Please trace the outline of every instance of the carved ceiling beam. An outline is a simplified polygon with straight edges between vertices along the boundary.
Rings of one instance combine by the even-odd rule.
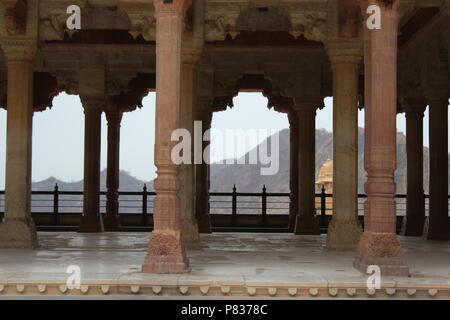
[[[404,50],[415,50],[414,47],[419,44],[428,41],[428,38],[433,35],[433,31],[437,29],[442,24],[449,21],[450,15],[450,1],[446,1],[441,7],[432,7],[419,9],[409,22],[404,25],[401,30],[401,34],[399,38],[399,46]]]

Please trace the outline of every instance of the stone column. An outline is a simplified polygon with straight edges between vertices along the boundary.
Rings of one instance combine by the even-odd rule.
[[[298,181],[299,183],[298,164],[299,166],[298,159],[299,154],[298,147],[299,142],[298,131],[298,119],[297,115],[295,111],[290,111],[288,114],[289,123],[290,127],[290,182],[290,202],[289,213],[288,228],[290,232],[293,232],[295,228],[296,217],[298,213]]]
[[[154,230],[151,237],[146,258],[142,267],[142,272],[161,273],[180,273],[189,271],[189,262],[185,252],[185,247],[181,235],[181,221],[180,202],[178,195],[180,184],[178,174],[179,166],[173,163],[171,157],[171,151],[177,142],[170,141],[172,132],[180,127],[181,77],[181,43],[184,17],[189,1],[181,0],[173,0],[169,2],[162,0],[155,0],[156,32],[156,130],[155,153],[155,164],[157,168],[157,177],[154,184],[157,195],[154,201]]]
[[[106,185],[107,189],[106,198],[106,214],[103,220],[105,229],[108,231],[114,231],[118,229],[119,225],[119,219],[118,215],[119,211],[119,199],[118,191],[120,182],[119,179],[120,168],[119,164],[120,158],[120,129],[123,112],[114,105],[108,104],[105,111],[108,128],[107,139],[108,143],[107,152],[107,170]]]
[[[398,13],[398,0],[396,0],[390,5],[378,0],[369,0],[362,4],[363,15],[366,16],[366,9],[368,5],[378,5],[381,9],[381,29],[370,30],[364,27],[365,41],[365,77],[366,81],[365,118],[365,168],[367,172],[367,181],[365,185],[365,191],[368,197],[364,208],[365,220],[364,231],[358,244],[357,256],[353,266],[365,274],[369,265],[377,265],[380,269],[382,275],[395,275],[399,276],[408,275],[409,271],[404,259],[402,246],[396,232],[396,204],[394,198],[396,190],[394,179],[394,173],[396,166],[396,123],[397,101],[397,47]]]
[[[426,102],[421,100],[406,99],[404,107],[406,114],[406,127],[407,171],[407,194],[406,219],[406,223],[405,236],[421,236],[423,232],[425,217],[425,207],[423,183],[423,119]]]
[[[296,219],[295,234],[312,235],[316,235],[320,234],[319,223],[315,216],[315,127],[315,123],[316,109],[319,103],[313,102],[298,101],[296,98],[296,104],[294,107],[298,117],[298,129],[299,127],[298,139],[299,153],[298,158],[299,162],[298,169],[298,213]]]
[[[429,192],[430,196],[429,203],[429,213],[427,239],[434,240],[450,240],[450,226],[448,214],[448,95],[438,94],[428,97],[429,107],[429,141],[430,149],[429,151],[430,157],[429,161],[430,165],[430,177]]]
[[[102,217],[100,213],[100,165],[101,143],[101,114],[106,104],[106,99],[102,96],[81,96],[81,101],[84,109],[85,119],[84,157],[84,178],[83,215],[81,219],[78,232],[103,232],[103,226]]]
[[[196,218],[195,207],[195,169],[193,153],[194,149],[194,144],[191,145],[191,164],[182,164],[179,171],[180,185],[180,189],[178,193],[180,199],[181,211],[181,216],[182,236],[187,248],[192,249],[199,248],[200,242],[199,231]],[[187,129],[191,134],[191,142],[194,143],[194,122],[196,103],[196,84],[197,80],[196,69],[199,57],[195,52],[183,49],[181,71],[181,102],[180,121],[181,127]]]
[[[6,159],[5,192],[5,215],[0,227],[0,248],[33,248],[38,245],[35,225],[31,217],[30,209],[31,201],[32,135],[33,95],[33,62],[37,47],[29,45],[20,45],[20,39],[10,45],[3,44],[2,48],[6,58],[7,68],[7,124]]]
[[[362,49],[348,48],[344,44],[331,43],[328,53],[332,64],[333,76],[333,215],[328,227],[327,242],[327,248],[334,250],[355,250],[362,232],[358,216],[357,204],[358,200],[358,85],[359,65],[362,59]]]
[[[212,231],[211,221],[209,211],[209,195],[210,165],[202,161],[202,163],[196,165],[196,182],[195,205],[196,215],[199,231],[201,233],[211,233]],[[202,109],[199,112],[198,119],[201,119],[202,123],[202,137],[204,132],[211,128],[212,112],[208,110]],[[209,141],[202,141],[202,150],[205,151],[210,142]]]

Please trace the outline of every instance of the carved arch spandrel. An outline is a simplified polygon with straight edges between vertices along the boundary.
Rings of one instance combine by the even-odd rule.
[[[245,74],[238,77],[239,78],[234,78],[228,83],[234,83],[234,85],[228,85],[228,94],[214,97],[212,108],[213,112],[224,111],[228,108],[233,108],[233,99],[238,95],[240,91],[255,92],[261,92],[263,96],[268,99],[267,109],[273,109],[278,112],[285,113],[289,112],[293,105],[293,98],[283,96],[280,89],[272,85],[272,81],[263,75],[261,74]]]

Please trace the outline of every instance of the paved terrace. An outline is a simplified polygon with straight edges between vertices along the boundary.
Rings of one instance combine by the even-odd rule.
[[[299,236],[283,234],[219,233],[202,235],[201,249],[188,251],[192,269],[191,274],[175,275],[140,274],[140,267],[146,253],[149,233],[117,233],[83,234],[67,232],[39,232],[40,248],[35,250],[0,249],[0,296],[35,295],[73,295],[80,296],[87,295],[120,296],[135,295],[143,297],[183,296],[188,297],[253,297],[312,298],[316,297],[337,298],[439,298],[450,299],[450,242],[427,241],[421,238],[402,238],[406,254],[406,258],[411,270],[411,276],[405,278],[383,277],[381,290],[366,289],[366,277],[351,267],[355,253],[329,252],[324,247],[326,236]],[[71,289],[66,288],[67,270],[68,265],[79,265],[82,273],[82,285],[80,289]]]

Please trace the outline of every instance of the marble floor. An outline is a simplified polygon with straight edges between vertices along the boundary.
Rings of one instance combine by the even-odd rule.
[[[421,238],[402,237],[407,262],[410,267],[410,277],[382,277],[382,291],[367,291],[367,275],[363,275],[352,267],[355,253],[327,251],[324,247],[326,236],[299,236],[288,234],[226,233],[205,234],[201,236],[201,249],[187,251],[192,269],[190,274],[174,275],[143,274],[139,271],[146,252],[149,234],[124,232],[119,233],[83,234],[68,232],[38,232],[40,247],[35,250],[0,249],[0,295],[79,294],[128,294],[213,296],[306,297],[326,296],[331,297],[377,296],[416,297],[435,297],[450,298],[450,242],[428,241]],[[66,285],[69,276],[68,269],[72,265],[80,268],[82,286],[77,290],[67,290]]]

